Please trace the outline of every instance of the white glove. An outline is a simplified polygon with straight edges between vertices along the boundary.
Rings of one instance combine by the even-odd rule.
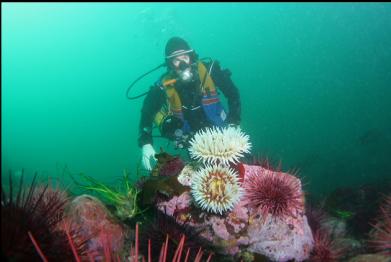
[[[142,162],[143,166],[146,170],[151,171],[152,169],[151,164],[151,160],[157,160],[155,157],[156,152],[151,144],[144,144],[142,148]]]

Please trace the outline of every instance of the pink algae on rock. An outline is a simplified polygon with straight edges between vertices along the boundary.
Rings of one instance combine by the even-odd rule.
[[[69,205],[66,210],[66,220],[77,230],[81,230],[78,232],[88,240],[87,245],[89,254],[103,254],[105,246],[107,249],[107,243],[109,243],[109,247],[112,252],[119,252],[123,249],[126,231],[123,225],[118,222],[110,213],[103,203],[102,203],[95,197],[88,195],[82,195],[75,198]]]

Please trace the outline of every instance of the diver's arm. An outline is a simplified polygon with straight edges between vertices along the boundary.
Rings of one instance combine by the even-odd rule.
[[[231,72],[227,69],[222,70],[218,61],[215,60],[212,68],[211,75],[216,85],[222,92],[228,100],[228,104],[229,110],[227,118],[227,122],[230,123],[239,125],[241,120],[241,110],[240,95],[238,90],[231,78]]]
[[[165,95],[164,90],[157,86],[152,86],[146,96],[143,103],[141,111],[141,116],[139,126],[139,133],[138,142],[139,148],[146,144],[153,144],[152,133],[152,126],[155,115],[160,110],[163,105],[165,101]]]

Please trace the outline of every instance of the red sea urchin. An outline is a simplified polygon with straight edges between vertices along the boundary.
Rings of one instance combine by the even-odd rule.
[[[8,194],[4,191],[3,184],[1,190],[1,231],[2,245],[1,249],[3,254],[7,259],[17,261],[41,261],[41,256],[36,252],[40,249],[45,253],[45,257],[49,260],[53,260],[60,257],[65,260],[69,260],[73,257],[71,249],[69,247],[67,238],[64,232],[58,228],[59,224],[62,219],[64,206],[67,200],[64,196],[63,192],[59,190],[52,190],[48,184],[43,188],[37,187],[35,174],[30,187],[27,189],[23,188],[23,173],[16,192],[14,192],[14,186],[12,182],[12,175],[10,174],[9,179],[10,181]],[[38,250],[36,242],[39,246]],[[79,251],[83,250],[80,247]]]
[[[391,256],[391,195],[386,197],[384,202],[380,208],[380,215],[377,219],[375,224],[373,226],[374,230],[370,234],[371,239],[370,239],[369,243],[376,251],[380,252],[385,255]]]
[[[265,217],[270,213],[274,217],[285,218],[283,217],[291,216],[295,217],[298,211],[300,212],[304,210],[303,195],[300,180],[294,176],[284,173],[270,170],[257,166],[242,165],[248,174],[245,177],[245,181],[243,185],[245,191],[244,198],[247,202],[248,207],[252,208],[258,211]]]
[[[314,234],[314,247],[312,251],[310,256],[309,261],[314,262],[335,262],[340,260],[344,254],[345,248],[339,245],[335,240],[331,239],[330,233],[326,230],[318,229]]]
[[[184,224],[178,224],[174,218],[165,214],[161,211],[157,210],[154,219],[141,228],[141,233],[139,239],[140,243],[139,246],[140,252],[145,257],[151,257],[154,261],[158,261],[162,246],[166,241],[166,255],[167,261],[175,261],[173,258],[177,249],[178,249],[182,237],[184,236],[186,240],[183,247],[184,252],[189,252],[188,257],[189,261],[195,261],[198,250],[201,248],[204,252],[213,253],[210,247],[212,246],[210,242],[202,237],[201,236],[202,229],[195,228],[186,223]]]

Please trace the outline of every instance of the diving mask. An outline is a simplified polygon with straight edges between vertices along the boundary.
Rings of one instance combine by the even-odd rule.
[[[190,56],[187,54],[183,54],[176,56],[172,61],[172,63],[177,74],[180,80],[184,82],[188,82],[192,80],[193,78],[192,66]]]
[[[173,64],[175,68],[180,68],[182,64],[186,64],[189,65],[190,63],[190,56],[186,54],[182,54],[177,56],[172,60],[172,64]]]

